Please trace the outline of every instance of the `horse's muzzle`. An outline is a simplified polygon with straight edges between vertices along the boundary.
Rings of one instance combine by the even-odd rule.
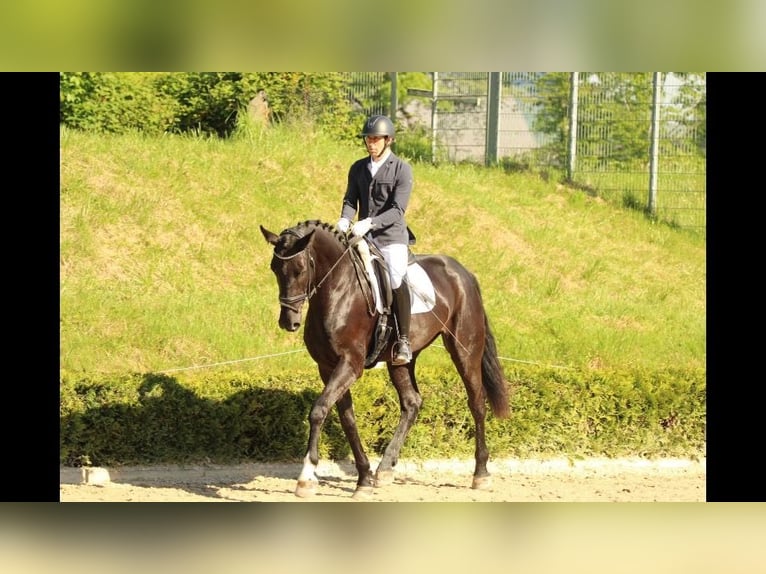
[[[280,314],[279,323],[280,328],[289,332],[295,332],[300,328],[301,322],[301,313],[290,310],[283,307]]]

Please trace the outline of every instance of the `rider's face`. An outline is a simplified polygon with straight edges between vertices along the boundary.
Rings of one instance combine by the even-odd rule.
[[[386,147],[386,136],[381,136],[369,135],[364,137],[365,144],[368,152],[373,158],[377,158],[382,154]]]

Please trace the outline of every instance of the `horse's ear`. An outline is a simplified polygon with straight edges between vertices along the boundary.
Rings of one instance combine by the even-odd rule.
[[[260,229],[266,241],[272,245],[276,245],[279,237],[277,235],[266,229],[260,224]]]
[[[300,238],[295,242],[291,248],[291,251],[296,252],[302,251],[307,248],[310,244],[316,230],[314,229],[304,236]]]

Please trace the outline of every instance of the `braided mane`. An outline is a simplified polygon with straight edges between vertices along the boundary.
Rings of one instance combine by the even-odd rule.
[[[292,230],[292,232],[302,237],[306,233],[312,229],[316,229],[317,228],[322,229],[334,236],[342,245],[347,246],[348,242],[346,236],[339,231],[334,225],[318,220],[306,220],[298,223]]]

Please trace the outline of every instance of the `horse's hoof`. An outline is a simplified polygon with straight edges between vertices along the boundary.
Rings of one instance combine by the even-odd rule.
[[[298,497],[305,498],[310,497],[315,495],[317,490],[317,481],[309,481],[299,480],[294,494]]]
[[[372,499],[374,488],[370,486],[357,486],[356,490],[352,496],[352,499],[359,501],[363,501]]]
[[[394,473],[391,469],[386,471],[377,471],[375,475],[375,483],[378,487],[382,486],[386,486],[392,484],[394,480]]]
[[[492,480],[491,476],[484,476],[482,477],[474,477],[472,483],[472,489],[481,490],[490,490],[492,486]]]

